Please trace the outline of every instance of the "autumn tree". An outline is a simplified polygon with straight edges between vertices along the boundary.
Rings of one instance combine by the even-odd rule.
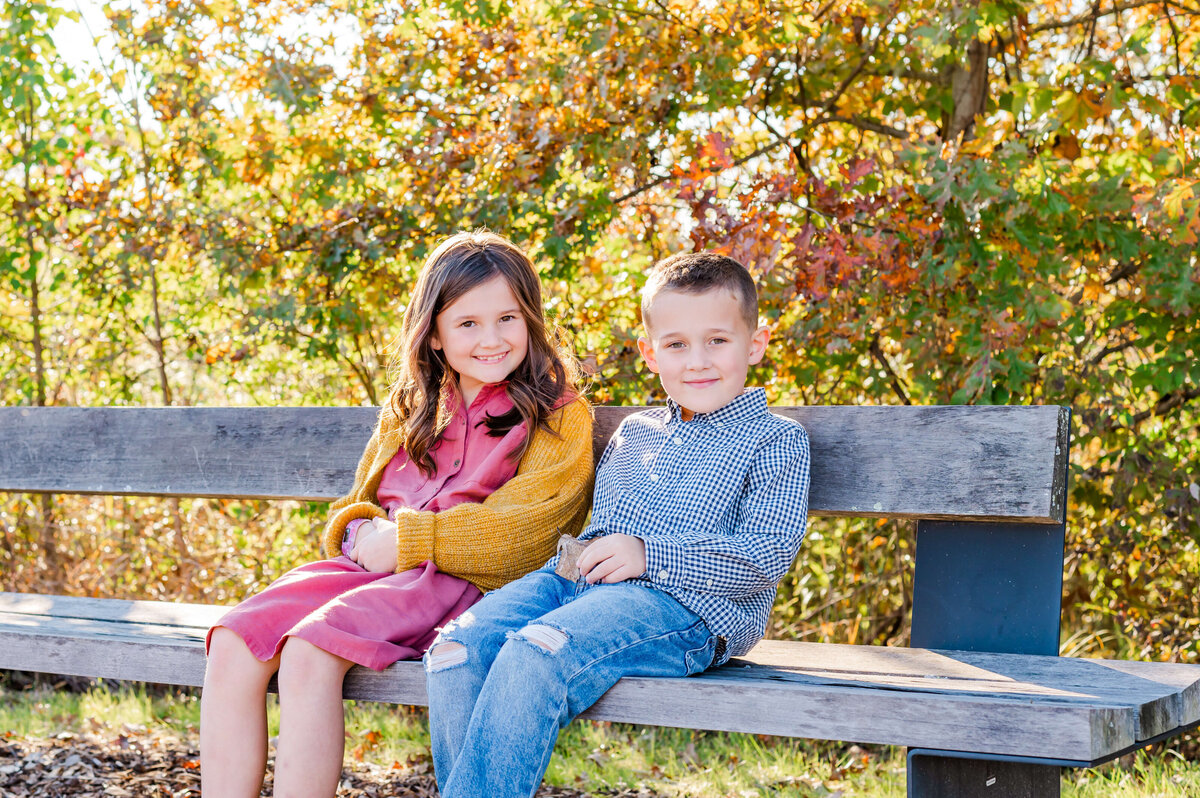
[[[1074,409],[1068,583],[1068,649],[1195,657],[1200,573],[1200,457],[1196,407],[1200,398],[1197,156],[1199,7],[1184,1],[915,2],[733,3],[633,0],[612,3],[467,0],[438,4],[373,0],[136,0],[107,7],[115,59],[92,77],[112,96],[105,155],[94,154],[60,258],[64,273],[88,277],[56,283],[55,297],[88,296],[124,355],[110,359],[103,385],[80,386],[79,401],[380,402],[386,386],[387,351],[416,266],[440,236],[485,225],[526,244],[544,267],[550,313],[573,335],[579,354],[596,373],[595,400],[639,404],[662,396],[636,355],[637,293],[649,262],[682,248],[717,248],[749,265],[776,341],[756,376],[781,403],[1056,403]],[[903,640],[909,529],[867,523],[818,525],[783,592],[777,618],[837,639]],[[867,595],[857,589],[865,569],[887,577],[886,593]],[[6,375],[34,373],[23,349],[5,358]],[[33,329],[25,311],[10,314],[8,341]],[[8,146],[6,176],[19,175],[23,149]],[[30,283],[17,281],[6,295],[11,308],[28,296]]]

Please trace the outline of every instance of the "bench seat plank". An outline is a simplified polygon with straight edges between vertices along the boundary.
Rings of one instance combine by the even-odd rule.
[[[78,618],[92,620],[124,621],[133,624],[153,624],[182,627],[194,633],[196,628],[207,629],[232,607],[226,606],[173,602],[145,601],[4,592],[0,592],[0,611],[48,618]]]
[[[1092,762],[1159,734],[1200,721],[1200,666],[776,641],[764,641],[748,656],[689,680],[625,678],[584,716],[603,720],[710,729]],[[0,593],[0,667],[194,686],[203,684],[203,636],[225,607]],[[347,677],[346,697],[422,705],[427,701],[420,662],[401,662],[381,673],[355,667]]]
[[[741,667],[744,677],[823,684],[990,695],[1006,695],[1088,701],[1117,695],[1138,709],[1136,740],[1149,739],[1168,731],[1200,722],[1200,666],[1172,663],[1157,663],[960,651],[942,651],[874,646],[839,646],[835,655],[823,644],[765,640],[753,650],[750,661],[734,660],[731,664]]]
[[[147,408],[2,407],[0,417],[6,445],[0,448],[0,491],[326,501],[342,495],[352,485],[354,470],[379,412],[371,407]],[[1063,522],[1069,409],[1051,406],[877,406],[774,407],[774,411],[801,422],[810,433],[812,461],[810,511],[813,515],[936,519],[1050,524]],[[595,446],[601,450],[623,417],[642,408],[596,407]]]

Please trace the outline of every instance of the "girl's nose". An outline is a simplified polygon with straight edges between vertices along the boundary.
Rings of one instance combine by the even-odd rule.
[[[480,345],[487,347],[492,347],[499,346],[502,342],[502,337],[497,325],[485,325],[480,338]]]

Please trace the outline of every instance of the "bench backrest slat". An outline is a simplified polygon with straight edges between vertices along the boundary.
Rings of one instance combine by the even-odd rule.
[[[0,407],[0,491],[231,498],[329,500],[345,493],[376,418],[376,408],[54,408]],[[1061,523],[1064,515],[1069,409],[1057,407],[891,407],[814,406],[774,408],[804,425],[810,435],[813,463],[810,508],[813,515]],[[598,453],[624,416],[641,408],[597,407],[596,444]]]

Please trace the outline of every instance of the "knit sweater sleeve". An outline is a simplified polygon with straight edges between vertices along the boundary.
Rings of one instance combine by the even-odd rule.
[[[322,546],[327,557],[334,557],[341,553],[341,543],[348,523],[357,518],[386,518],[386,512],[376,503],[374,492],[377,482],[372,487],[372,473],[376,460],[380,457],[384,423],[382,417],[368,442],[357,467],[353,486],[349,494],[330,503],[328,519],[321,536]]]
[[[441,570],[469,581],[483,590],[494,589],[541,566],[553,555],[559,534],[578,534],[590,506],[593,475],[592,418],[588,404],[581,397],[561,407],[549,421],[557,436],[538,427],[514,477],[479,503],[463,503],[438,513],[406,509],[398,511],[394,520],[398,526],[397,572],[412,568],[429,559]]]

